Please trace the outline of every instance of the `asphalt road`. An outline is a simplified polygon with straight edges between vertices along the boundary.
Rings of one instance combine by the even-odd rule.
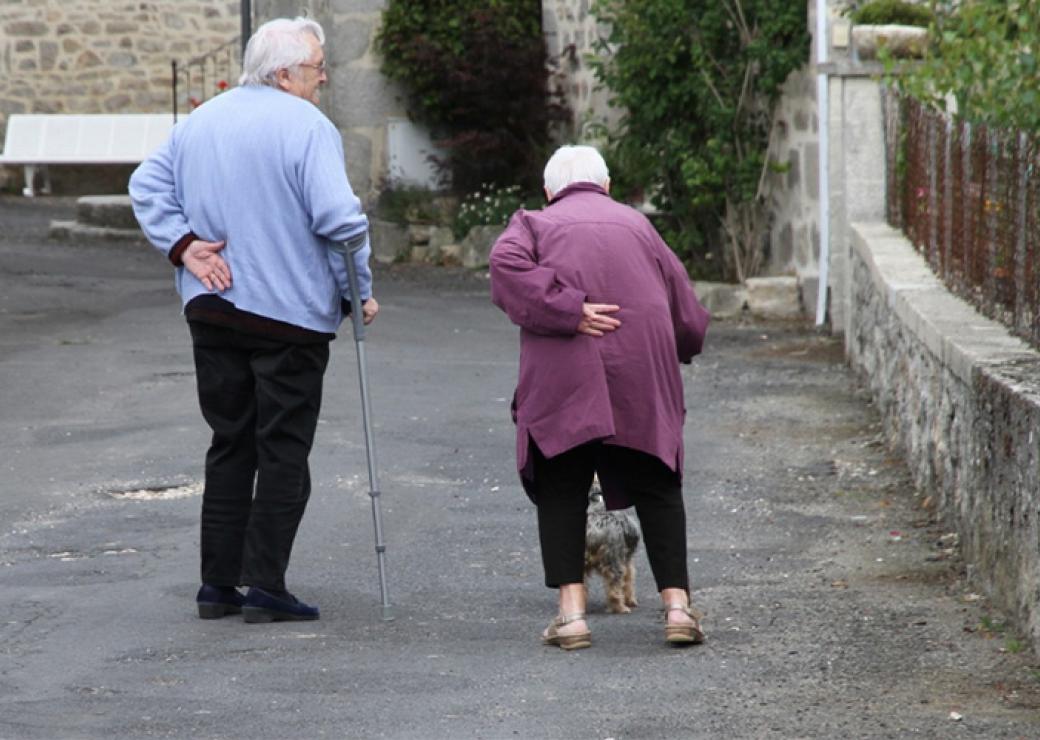
[[[1040,671],[1035,658],[965,581],[953,538],[921,506],[902,464],[886,452],[875,412],[843,363],[841,345],[804,325],[718,321],[710,330],[705,353],[683,370],[688,405],[686,488],[694,602],[706,612],[707,644],[687,649],[667,647],[645,556],[637,561],[639,609],[627,616],[606,615],[598,582],[591,591],[592,649],[569,654],[539,645],[538,634],[554,610],[553,593],[542,587],[534,515],[515,477],[508,403],[516,376],[517,332],[489,302],[481,273],[404,266],[377,270],[376,294],[383,309],[367,340],[395,621],[381,622],[353,344],[347,327],[335,344],[312,466],[314,491],[289,571],[289,587],[323,609],[317,623],[260,625],[196,619],[198,482],[208,435],[196,408],[188,334],[179,312],[168,264],[145,246],[54,244],[45,238],[47,221],[71,212],[70,200],[1,197],[0,219],[0,738],[740,738],[1040,738]]]

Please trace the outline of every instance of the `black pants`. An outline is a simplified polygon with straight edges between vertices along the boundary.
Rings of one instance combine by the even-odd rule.
[[[308,460],[320,409],[323,376],[329,359],[329,343],[292,344],[249,335],[237,330],[191,321],[200,408],[214,435],[206,457],[200,533],[202,582],[218,586],[249,585],[271,590],[282,590],[293,542],[311,490]]]
[[[552,588],[583,581],[586,514],[589,491],[595,471],[605,478],[607,474],[621,481],[636,510],[649,560],[658,590],[669,588],[690,589],[687,562],[685,512],[679,476],[656,457],[632,449],[590,442],[548,459],[532,444],[535,483],[537,491],[539,533],[546,585]]]

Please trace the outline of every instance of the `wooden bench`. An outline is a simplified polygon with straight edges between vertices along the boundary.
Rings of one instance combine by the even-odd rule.
[[[37,170],[45,177],[41,192],[50,193],[51,185],[47,165],[93,164],[135,164],[141,162],[166,140],[174,123],[173,114],[13,114],[8,117],[4,149],[0,156],[0,165],[24,166],[25,178],[24,196],[35,196],[34,183]]]

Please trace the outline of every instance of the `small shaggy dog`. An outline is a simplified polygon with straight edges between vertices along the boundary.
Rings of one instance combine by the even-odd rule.
[[[586,585],[590,573],[598,573],[603,578],[608,610],[614,613],[629,613],[637,603],[634,593],[635,568],[632,559],[640,540],[639,531],[630,514],[623,510],[607,511],[599,485],[595,480],[589,494],[589,504],[587,512],[585,562]]]

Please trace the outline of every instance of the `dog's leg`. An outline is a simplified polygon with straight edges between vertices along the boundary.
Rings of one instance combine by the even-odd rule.
[[[626,604],[625,593],[625,577],[624,572],[615,568],[605,567],[602,571],[608,604],[608,610],[613,613],[628,613],[631,611]]]
[[[629,607],[639,606],[634,592],[635,568],[633,563],[630,559],[625,566],[623,579],[624,583],[623,589],[624,593],[624,603]]]

